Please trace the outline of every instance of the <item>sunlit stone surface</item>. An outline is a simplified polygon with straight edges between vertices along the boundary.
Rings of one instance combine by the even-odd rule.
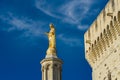
[[[84,36],[85,50],[85,55],[88,62],[92,68],[92,80],[120,80],[120,0],[110,0],[105,7],[101,12],[97,18],[90,27],[87,31]]]

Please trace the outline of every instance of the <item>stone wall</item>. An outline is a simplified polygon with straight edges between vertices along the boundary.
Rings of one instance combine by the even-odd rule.
[[[93,73],[92,71],[93,80],[120,80],[120,0],[110,0],[105,7],[98,16],[97,18],[86,32],[84,36],[85,50],[85,55],[88,62],[92,68]]]

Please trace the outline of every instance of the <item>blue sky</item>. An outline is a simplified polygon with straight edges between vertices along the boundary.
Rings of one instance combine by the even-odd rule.
[[[52,23],[55,25],[56,30],[57,52],[58,57],[63,60],[64,64],[63,65],[62,80],[92,80],[91,77],[91,73],[92,73],[91,69],[89,65],[85,59],[84,46],[84,39],[83,37],[85,32],[89,27],[98,15],[99,13],[104,7],[108,0],[0,0],[0,53],[0,80],[41,80],[41,66],[39,63],[45,56],[46,55],[46,51],[48,47],[48,43],[47,36],[44,35],[44,32],[48,32],[49,30],[49,24]]]

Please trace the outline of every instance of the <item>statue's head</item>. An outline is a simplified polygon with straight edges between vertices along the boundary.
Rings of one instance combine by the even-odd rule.
[[[51,27],[49,28],[54,28],[54,26],[51,22],[49,26]]]

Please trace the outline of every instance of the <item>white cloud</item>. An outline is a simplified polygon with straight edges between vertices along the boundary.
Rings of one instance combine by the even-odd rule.
[[[11,27],[4,27],[4,30],[8,32],[17,31],[23,31],[23,33],[17,38],[29,37],[30,40],[31,38],[32,37],[41,37],[41,34],[43,38],[43,33],[45,32],[44,23],[43,23],[39,21],[34,21],[31,19],[29,19],[25,17],[17,17],[11,14],[7,14],[9,15],[0,16],[0,20],[1,20],[7,24],[11,25],[9,26]],[[71,38],[65,35],[61,34],[56,37],[67,45],[72,46],[70,47],[76,46],[80,46],[81,44],[81,43],[80,39],[75,38]]]
[[[74,0],[70,1],[70,2],[65,4],[60,7],[60,12],[62,12],[62,14],[66,15],[65,20],[67,20],[68,23],[70,20],[70,24],[72,19],[75,24],[78,24],[81,19],[83,19],[83,18],[87,12],[88,12],[89,8],[88,6],[91,4],[86,1],[85,3],[83,0]],[[66,19],[67,18],[69,19]]]
[[[71,46],[72,47],[77,46],[81,46],[82,44],[80,39],[75,38],[71,37],[72,38],[68,37],[67,37],[62,34],[60,34],[60,36],[59,34],[57,38],[62,41],[67,45]]]
[[[89,28],[89,26],[87,25],[78,25],[78,29],[83,30],[85,30]]]
[[[55,18],[60,19],[60,21],[67,23],[72,24],[78,28],[78,29],[83,30],[87,28],[88,27],[86,27],[83,25],[81,25],[81,21],[85,18],[86,18],[86,16],[90,13],[92,14],[90,11],[92,5],[96,3],[95,0],[74,0],[66,1],[68,2],[63,1],[63,4],[59,5],[55,5],[51,3],[49,3],[45,0],[36,0],[35,7],[36,5],[36,8],[42,11],[46,14],[50,16]],[[83,28],[81,27],[84,26]]]
[[[7,24],[12,25],[9,27],[4,27],[3,31],[4,30],[5,30],[9,32],[17,30],[20,31],[24,31],[22,35],[22,36],[27,37],[36,36],[40,36],[44,33],[45,29],[43,26],[44,26],[44,23],[40,21],[34,21],[31,19],[29,19],[25,17],[19,17],[21,18],[12,15],[10,14],[1,16],[0,15],[0,19],[6,23]]]
[[[40,10],[46,14],[52,17],[57,18],[61,18],[61,17],[53,13],[57,10],[54,11],[52,5],[48,4],[47,4],[46,0],[36,0],[35,4],[36,8]],[[54,7],[54,9],[55,9],[55,8]]]

